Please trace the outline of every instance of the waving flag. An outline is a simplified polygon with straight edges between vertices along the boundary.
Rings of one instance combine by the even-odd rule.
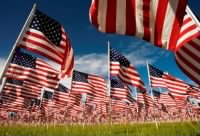
[[[69,97],[70,93],[69,95],[69,89],[64,86],[61,84],[59,84],[58,89],[55,90],[53,95],[53,99],[54,99],[56,103],[63,103],[64,102],[65,103],[69,101]]]
[[[19,46],[26,49],[34,52],[44,56],[53,61],[61,65],[61,71],[64,77],[64,75],[70,76],[71,74],[74,62],[73,50],[71,46],[71,45],[66,33],[60,23],[46,15],[40,11],[36,10],[33,16],[30,26],[27,27],[22,39],[19,44]]]
[[[21,80],[26,80],[33,83],[42,85],[43,86],[51,88],[55,88],[58,86],[59,76],[58,74],[59,72],[52,68],[52,66],[42,60],[32,56],[26,53],[23,53],[17,50],[12,60],[6,73],[6,76],[9,77],[14,77]]]
[[[104,97],[106,93],[106,84],[105,80],[101,77],[94,75],[89,74],[77,71],[74,71],[73,74],[72,83],[72,87],[71,91],[75,93],[75,92],[80,94],[81,93],[86,93],[100,96]]]
[[[41,93],[42,87],[41,85],[35,84],[25,80],[20,80],[12,78],[7,78],[6,83],[3,89],[2,94],[3,95],[9,95],[9,94],[11,95],[25,97],[32,98],[36,98],[40,97]]]
[[[93,0],[91,4],[90,11],[90,19],[91,23],[97,27],[101,32],[111,33],[115,33],[125,35],[130,35],[139,37],[152,43],[158,46],[158,47],[162,47],[167,49],[174,50],[176,45],[176,43],[184,15],[186,6],[187,0],[156,0],[158,1],[152,0],[97,0]]]
[[[133,102],[133,99],[131,95],[131,91],[118,79],[116,79],[112,78],[111,81],[111,97],[115,99],[126,100],[131,102],[132,100]]]
[[[151,65],[149,65],[150,76],[151,84],[152,87],[163,87],[168,89],[171,94],[175,97],[187,97],[186,93],[189,86],[187,83],[182,80],[177,78],[158,69]]]
[[[112,76],[118,76],[121,80],[130,85],[131,85],[141,88],[145,90],[144,84],[143,81],[142,81],[140,76],[136,69],[130,62],[127,58],[112,48],[110,50],[110,61],[111,59],[110,66],[110,70],[111,68],[110,72]]]
[[[188,12],[189,8],[187,6],[186,12],[187,12],[185,16],[184,17],[183,24],[181,28],[181,32],[180,32],[178,41],[176,46],[177,50],[175,54],[176,61],[178,65],[183,71],[186,75],[187,75],[194,81],[198,84],[200,85],[200,60],[200,28],[198,27],[191,14],[191,12]]]
[[[187,75],[194,81],[198,84],[200,84],[200,54],[199,29],[191,14],[189,7],[186,7],[187,0],[163,0],[165,1],[159,0],[156,1],[152,0],[145,1],[141,0],[93,0],[91,4],[90,11],[90,20],[92,24],[98,28],[101,32],[135,36],[143,39],[155,45],[166,49],[175,52],[176,62],[183,72]]]
[[[175,77],[171,75],[167,74],[165,74],[163,78],[165,79],[165,82],[168,89],[170,93],[173,97],[178,98],[178,97],[181,98],[186,98],[187,96],[188,87],[189,87],[187,83],[182,80]]]
[[[164,87],[165,89],[166,85],[166,84],[163,77],[164,73],[164,72],[160,70],[149,64],[148,63],[150,75],[151,86],[154,87]]]

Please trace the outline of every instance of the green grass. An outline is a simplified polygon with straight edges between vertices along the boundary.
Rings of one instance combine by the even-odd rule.
[[[140,124],[134,124],[102,125],[84,125],[86,126],[80,125],[8,125],[0,126],[0,136],[23,136],[21,135],[28,136],[43,136],[41,135],[48,136],[52,136],[56,135],[67,136],[109,136],[113,135],[118,136],[127,136],[131,135],[138,136],[153,136],[151,135],[158,136],[162,135],[169,136],[197,136],[199,133],[199,123],[197,122],[184,122],[180,123],[161,123],[158,125],[158,129],[157,130],[155,124],[150,123]]]

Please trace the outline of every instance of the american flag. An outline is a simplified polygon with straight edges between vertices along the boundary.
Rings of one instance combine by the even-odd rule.
[[[110,66],[110,70],[111,68],[110,72],[112,76],[118,76],[121,80],[130,85],[137,86],[135,87],[141,88],[145,90],[144,84],[143,81],[142,81],[140,76],[135,67],[131,64],[130,65],[130,61],[124,56],[115,50],[116,49],[111,48],[110,51],[110,61],[111,59]]]
[[[55,99],[55,103],[67,103],[69,101],[69,97],[70,93],[69,95],[69,89],[63,85],[61,84],[59,84],[58,89],[55,90],[53,96],[54,101]]]
[[[131,91],[128,89],[129,88],[125,86],[119,79],[111,78],[111,97],[114,99],[125,100],[129,101],[133,101],[133,99],[131,95]]]
[[[183,71],[186,75],[187,75],[194,81],[198,84],[200,85],[200,60],[199,62],[200,58],[200,29],[197,25],[192,16],[192,12],[189,12],[189,7],[186,8],[186,13],[184,17],[183,24],[181,28],[181,32],[180,32],[178,41],[176,47],[177,45],[178,50],[177,50],[175,55],[176,61],[178,65]]]
[[[149,65],[150,76],[151,84],[152,87],[164,87],[168,89],[171,94],[175,97],[186,97],[186,93],[188,85],[187,84],[187,83],[180,79],[179,79],[160,70],[151,65]]]
[[[104,97],[106,93],[106,84],[105,80],[101,77],[94,75],[89,74],[77,71],[74,71],[73,74],[72,83],[72,87],[71,91],[75,93],[81,94],[83,93],[87,93],[93,95],[95,95],[100,97]]]
[[[152,43],[159,47],[161,47],[172,50],[176,46],[177,36],[179,33],[181,24],[184,16],[187,0],[180,0],[172,1],[174,0],[157,1],[151,0],[147,1],[139,0],[93,0],[91,4],[90,11],[90,19],[91,23],[97,27],[101,32],[110,33],[115,33],[119,34],[126,35],[136,36]]]
[[[179,97],[183,98],[181,97],[185,98],[187,97],[188,85],[186,82],[180,79],[168,74],[165,74],[163,77],[163,78],[165,81],[167,88],[171,95],[172,95],[177,98],[177,97],[181,98]]]
[[[165,82],[163,78],[164,72],[160,70],[149,64],[148,63],[150,75],[151,86],[154,87],[166,87],[166,86]]]
[[[6,73],[6,76],[9,77],[14,77],[21,80],[25,80],[31,83],[37,84],[51,88],[55,88],[58,86],[59,76],[58,74],[59,72],[55,70],[52,66],[40,59],[32,56],[26,53],[24,53],[17,51],[14,56],[12,60]]]
[[[37,84],[35,84],[25,80],[24,81],[22,80],[11,78],[7,78],[6,81],[5,85],[2,92],[2,95],[10,94],[12,95],[24,97],[31,98],[38,98],[41,94],[42,86]]]
[[[27,27],[22,39],[19,44],[19,46],[31,51],[39,54],[44,56],[61,65],[61,71],[63,76],[65,75],[70,76],[71,74],[74,63],[73,49],[72,48],[69,40],[66,33],[60,23],[46,15],[40,11],[36,10],[33,16],[30,26]]]
[[[176,105],[175,101],[173,97],[172,98],[170,94],[169,96],[168,92],[167,94],[165,93],[161,93],[160,96],[159,103],[164,104],[166,106],[175,106]]]

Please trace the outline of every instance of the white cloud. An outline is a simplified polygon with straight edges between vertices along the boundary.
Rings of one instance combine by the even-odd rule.
[[[134,42],[129,45],[128,44],[128,48],[124,50],[125,51],[121,53],[126,55],[125,56],[131,61],[132,65],[133,63],[136,67],[145,66],[147,61],[151,64],[152,64],[159,60],[158,59],[162,56],[168,57],[170,53],[170,52],[167,51],[163,49],[159,49],[155,47],[148,44],[149,43],[141,42],[142,41],[138,42],[136,40],[136,43]]]
[[[107,54],[102,54],[90,53],[92,54],[81,55],[75,56],[75,66],[74,70],[77,70],[81,72],[97,75],[102,76],[107,76],[108,67],[106,66],[108,65],[107,58]],[[71,86],[71,78],[67,78],[63,79],[59,82],[61,83],[67,87],[70,88]],[[46,60],[46,61],[56,69],[59,70],[60,68],[60,66],[52,61]]]
[[[87,73],[103,76],[106,76],[107,75],[108,67],[108,61],[107,54],[102,54],[90,53],[92,54],[83,55],[79,55],[75,57],[75,70],[76,70]]]

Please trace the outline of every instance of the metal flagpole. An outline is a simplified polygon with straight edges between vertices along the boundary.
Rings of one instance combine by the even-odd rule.
[[[148,61],[147,62],[147,67],[148,77],[149,85],[151,93],[151,95],[153,102],[154,116],[156,127],[158,130],[158,126],[157,121],[155,115],[155,109],[154,105],[155,101],[154,101],[152,89],[150,79],[150,74],[149,70]]]
[[[109,103],[109,121],[111,125],[112,123],[111,109],[112,111],[111,107],[112,109],[111,105],[112,107],[111,102],[111,87],[110,78],[111,80],[110,75],[110,43],[108,40],[108,89]]]
[[[23,34],[26,28],[26,27],[30,25],[31,21],[36,10],[36,4],[34,4],[32,9],[23,27],[15,43],[14,44],[12,49],[6,62],[2,72],[0,75],[0,83],[1,83],[5,73],[14,55],[15,50],[17,46],[17,45],[22,38],[22,34]],[[4,85],[2,82],[2,85],[1,90],[4,86]]]

